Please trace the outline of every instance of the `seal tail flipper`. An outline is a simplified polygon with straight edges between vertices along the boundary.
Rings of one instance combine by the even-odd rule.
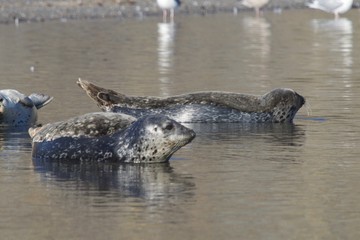
[[[79,78],[77,82],[77,85],[84,90],[89,97],[95,101],[99,103],[98,96],[99,93],[103,91],[106,91],[106,89],[99,87],[85,80],[83,80]]]
[[[42,127],[41,125],[36,125],[38,126],[30,127],[28,131],[28,132],[31,138],[33,139],[38,132],[39,132]]]
[[[34,103],[30,98],[31,97],[25,97],[21,99],[17,99],[17,102],[21,103],[22,105],[28,107],[32,108],[35,104]]]
[[[117,104],[126,103],[128,98],[124,95],[108,89],[102,88],[91,83],[85,80],[83,80],[79,78],[77,82],[78,86],[84,90],[88,96],[96,102],[101,109],[104,109],[104,107],[114,105],[112,104]]]
[[[35,93],[34,93],[29,96],[29,97],[37,109],[39,109],[43,107],[49,103],[53,100],[53,97],[47,95]]]

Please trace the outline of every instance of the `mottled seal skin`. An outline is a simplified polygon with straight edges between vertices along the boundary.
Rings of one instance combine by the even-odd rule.
[[[0,125],[3,125],[12,127],[16,127],[31,126],[35,124],[37,120],[37,110],[50,103],[53,98],[49,96],[42,94],[34,93],[28,96],[21,93],[16,90],[10,89],[6,89],[4,90],[0,90]]]
[[[145,163],[164,162],[168,161],[172,154],[183,146],[192,141],[195,136],[194,131],[163,115],[149,115],[138,119],[124,114],[99,112],[101,113],[90,113],[64,121],[48,124],[38,128],[30,128],[29,133],[32,138],[33,145],[32,158],[51,160],[86,161],[140,163]]]
[[[234,122],[253,123],[272,122],[277,123],[292,122],[294,117],[297,112],[305,103],[305,99],[293,90],[284,88],[275,89],[261,96],[227,92],[198,92],[162,98],[158,97],[145,97],[129,96],[115,92],[115,91],[99,87],[87,81],[79,79],[77,83],[98,105],[103,111],[112,112],[119,112],[138,117],[153,113],[163,114],[179,122],[197,123],[208,122],[214,123],[221,122]]]

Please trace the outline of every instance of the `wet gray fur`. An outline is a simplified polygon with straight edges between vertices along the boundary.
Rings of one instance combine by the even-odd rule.
[[[39,128],[33,128],[28,131],[33,139],[33,158],[39,159],[50,160],[81,161],[100,161],[142,163],[166,162],[177,150],[191,141],[195,136],[194,132],[175,121],[163,115],[148,115],[137,120],[133,117],[122,114],[114,113],[90,113],[64,121],[45,125]]]
[[[198,92],[168,97],[155,97],[149,96],[145,97],[137,96],[128,96],[109,89],[105,89],[97,86],[87,81],[79,79],[78,84],[98,105],[103,111],[116,112],[120,112],[138,117],[152,113],[164,114],[179,122],[292,122],[294,117],[297,112],[305,103],[305,99],[292,89],[282,88],[275,89],[263,95],[255,95],[216,91],[208,92]]]
[[[53,98],[47,95],[35,93],[31,94],[27,96],[21,93],[16,90],[10,89],[6,89],[4,90],[0,90],[0,125],[3,125],[12,127],[16,127],[31,126],[35,124],[37,120],[37,110],[43,107],[52,101]]]

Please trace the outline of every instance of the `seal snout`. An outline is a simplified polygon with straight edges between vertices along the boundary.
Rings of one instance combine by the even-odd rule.
[[[305,98],[299,94],[297,93],[295,93],[298,99],[299,97],[300,101],[300,106],[303,106],[306,102]]]
[[[185,136],[186,136],[187,140],[188,138],[188,143],[192,141],[196,136],[195,130],[194,132],[192,129],[191,129],[179,124],[180,125],[180,129],[179,129],[181,134]]]
[[[306,102],[305,98],[301,95],[294,91],[294,106],[295,108],[296,106],[297,110],[301,108]]]

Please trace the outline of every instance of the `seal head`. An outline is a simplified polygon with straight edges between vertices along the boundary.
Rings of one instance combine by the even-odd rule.
[[[291,89],[283,88],[279,88],[281,89],[276,89],[262,96],[260,103],[260,106],[265,108],[264,112],[270,112],[272,116],[272,122],[278,123],[291,122],[295,116],[297,112],[305,103],[305,98],[300,95]]]
[[[102,161],[136,163],[142,163],[165,162],[179,149],[193,140],[195,136],[194,131],[163,115],[150,115],[137,119],[124,114],[114,113],[90,113],[64,121],[45,125],[39,128],[30,128],[29,133],[33,140],[33,150],[32,154],[34,158],[48,160],[83,161]]]
[[[118,156],[126,162],[132,162],[136,163],[145,162],[158,162],[160,158],[161,162],[167,161],[172,155],[175,152],[183,146],[190,142],[195,137],[195,133],[194,131],[163,115],[149,115],[139,119],[121,134],[117,134],[119,141],[116,147],[116,152]]]
[[[34,93],[28,96],[21,93],[16,90],[10,89],[0,90],[0,124],[13,127],[32,126],[37,120],[37,110],[50,103],[53,98],[49,96],[42,94]]]

